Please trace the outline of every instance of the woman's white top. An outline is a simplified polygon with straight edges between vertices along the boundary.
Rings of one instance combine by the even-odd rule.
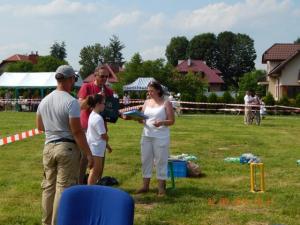
[[[152,124],[157,120],[165,120],[167,119],[166,108],[164,103],[163,105],[155,107],[152,107],[146,106],[144,110],[144,114],[149,118],[145,120],[145,123],[143,131],[142,136],[146,136],[150,137],[161,138],[169,137],[170,135],[170,131],[168,126],[164,126],[156,127]]]
[[[100,137],[102,136],[101,135],[106,133],[105,124],[104,126],[104,121],[101,115],[93,111],[92,111],[89,117],[88,122],[88,127],[86,137],[87,137],[87,141],[89,145],[91,151],[93,155],[100,156],[103,154],[106,148],[106,141]]]

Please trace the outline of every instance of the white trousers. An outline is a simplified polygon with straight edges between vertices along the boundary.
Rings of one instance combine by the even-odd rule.
[[[151,178],[152,172],[153,167],[155,162],[156,168],[156,175],[157,179],[162,180],[166,180],[167,178],[167,170],[168,164],[170,137],[162,138],[158,138],[152,137],[142,136],[141,141],[141,152],[142,168],[142,172],[143,178]]]

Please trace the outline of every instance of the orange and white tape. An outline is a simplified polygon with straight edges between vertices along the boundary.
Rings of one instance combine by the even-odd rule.
[[[40,131],[36,128],[34,129],[32,129],[21,133],[6,137],[2,138],[0,138],[0,146],[3,145],[4,145],[14,142],[22,140],[36,135],[44,133],[42,132],[44,131]]]
[[[136,105],[138,106],[133,106],[124,108],[119,110],[120,113],[122,113],[132,110],[137,109],[138,110],[144,106],[142,105]]]

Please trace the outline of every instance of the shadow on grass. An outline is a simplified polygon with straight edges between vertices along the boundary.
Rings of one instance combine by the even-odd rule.
[[[191,198],[192,199],[194,199],[192,201],[202,201],[206,202],[210,199],[216,199],[216,200],[224,197],[225,196],[238,196],[238,193],[231,191],[222,191],[214,189],[210,189],[191,187],[182,187],[184,188],[167,189],[167,195],[163,197],[159,197],[157,194],[157,189],[150,189],[148,193],[140,194],[135,194],[136,190],[132,189],[127,189],[123,191],[125,191],[132,195],[134,199],[136,204],[152,204],[161,202],[168,203],[175,203],[180,202],[180,204],[186,202],[187,204],[191,202]]]

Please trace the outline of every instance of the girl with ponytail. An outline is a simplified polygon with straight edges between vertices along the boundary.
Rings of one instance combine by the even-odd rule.
[[[98,180],[100,180],[102,176],[104,165],[105,158],[105,154],[106,148],[110,154],[112,150],[108,144],[108,137],[103,118],[100,114],[105,108],[105,99],[103,95],[97,94],[93,96],[89,96],[87,102],[88,106],[92,108],[93,110],[90,115],[88,120],[88,124],[87,135],[86,133],[88,143],[92,153],[94,162],[93,166],[90,171],[88,179],[88,185],[96,184]]]

